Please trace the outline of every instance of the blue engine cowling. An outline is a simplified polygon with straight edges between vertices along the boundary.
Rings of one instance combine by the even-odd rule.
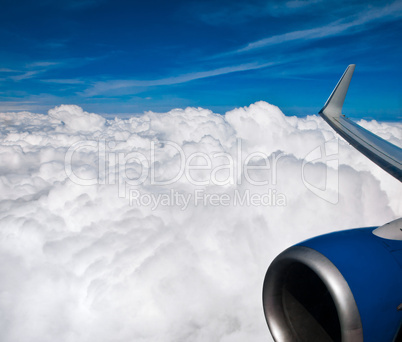
[[[263,303],[265,316],[272,335],[277,342],[292,341],[324,342],[329,341],[356,342],[392,342],[401,339],[402,305],[402,241],[381,238],[373,234],[374,228],[360,228],[328,234],[311,239],[289,248],[279,255],[268,268],[263,287]]]

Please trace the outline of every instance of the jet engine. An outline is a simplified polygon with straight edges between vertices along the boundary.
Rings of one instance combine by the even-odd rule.
[[[289,248],[275,258],[267,271],[263,287],[263,304],[265,316],[272,335],[277,342],[291,341],[322,342],[331,341],[354,342],[391,342],[402,341],[402,218],[378,228],[364,228],[341,231],[313,238]]]

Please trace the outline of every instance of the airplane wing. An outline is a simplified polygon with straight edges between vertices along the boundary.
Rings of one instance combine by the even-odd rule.
[[[354,64],[348,66],[345,72],[322,109],[319,113],[322,118],[340,135],[353,146],[387,172],[402,182],[402,149],[392,144],[360,126],[347,118],[342,113],[342,108],[351,79],[355,68]]]
[[[402,341],[402,235],[402,218],[379,227],[361,228],[334,232],[309,239],[286,249],[273,260],[266,273],[263,288],[263,307],[266,320],[274,340],[278,342],[293,341],[391,342]],[[402,182],[402,150],[361,127],[342,115],[342,107],[355,66],[350,64],[326,103],[320,114],[343,138],[393,176]]]

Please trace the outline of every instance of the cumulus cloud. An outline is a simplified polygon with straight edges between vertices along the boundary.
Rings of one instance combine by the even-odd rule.
[[[65,124],[68,129],[75,131],[94,131],[101,130],[105,123],[105,119],[100,116],[96,114],[84,112],[81,107],[73,105],[62,105],[53,109],[48,112],[49,117],[60,120],[62,124]]]
[[[263,101],[219,115],[202,108],[175,109],[167,113],[148,112],[135,118],[108,120],[75,106],[65,105],[51,109],[47,115],[24,112],[0,114],[0,318],[0,341],[222,341],[227,342],[269,340],[269,333],[263,317],[261,299],[262,282],[268,265],[281,250],[300,240],[339,229],[382,224],[402,214],[400,203],[400,184],[343,141],[316,115],[303,118],[287,117],[276,107]],[[396,144],[402,144],[402,124],[363,122],[365,126]],[[327,167],[320,161],[304,163],[305,158],[325,145],[338,162]],[[327,192],[336,199],[335,204],[312,192],[306,184]]]

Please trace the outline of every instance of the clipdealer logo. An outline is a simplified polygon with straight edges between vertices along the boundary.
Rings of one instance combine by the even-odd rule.
[[[116,185],[118,189],[118,197],[128,198],[133,205],[163,206],[167,203],[181,207],[187,207],[186,202],[196,205],[266,205],[286,205],[286,196],[275,189],[278,179],[278,163],[285,155],[282,151],[268,155],[260,151],[244,154],[241,139],[237,139],[234,153],[223,152],[207,153],[198,151],[188,154],[177,143],[170,141],[151,141],[149,148],[135,149],[128,152],[118,148],[117,141],[93,140],[78,141],[69,148],[65,156],[65,171],[68,178],[76,184],[85,186],[96,185]],[[322,199],[334,204],[338,203],[338,139],[333,139],[308,153],[301,163],[301,179],[306,188]],[[195,190],[184,193],[173,192],[169,195],[143,191],[145,187],[179,188],[174,183],[188,184],[196,188],[209,186],[232,187],[231,198],[227,199],[228,193],[221,194]],[[320,163],[326,168],[325,180],[318,186],[308,176],[308,165]],[[253,193],[248,189],[242,190],[242,185],[248,184],[254,187],[273,186],[266,191]],[[162,169],[169,162],[169,170]],[[87,165],[86,159],[92,161],[92,165]]]
[[[322,199],[332,204],[337,204],[339,200],[339,140],[335,138],[319,146],[307,154],[302,163],[302,180],[307,189]],[[319,163],[323,166],[325,170],[322,184],[320,185],[313,183],[308,180],[306,168],[308,164]]]
[[[283,152],[274,153],[269,156],[262,152],[254,152],[244,156],[241,139],[237,139],[235,155],[225,152],[217,152],[210,154],[203,152],[196,152],[186,155],[184,151],[177,143],[170,141],[151,141],[146,154],[138,151],[124,152],[114,151],[117,144],[113,141],[100,140],[96,141],[79,141],[72,145],[68,150],[65,156],[65,171],[68,178],[78,185],[113,184],[119,184],[119,195],[125,196],[124,185],[137,186],[145,183],[157,186],[166,186],[171,185],[185,178],[188,183],[195,186],[218,185],[216,186],[239,185],[245,182],[254,186],[277,185],[277,163],[284,156]],[[74,156],[80,153],[88,154],[92,152],[96,154],[97,165],[93,165],[96,172],[87,177],[73,169],[79,167],[74,161]],[[158,154],[162,151],[166,152],[168,148],[172,158],[178,157],[177,169],[169,178],[157,171],[162,163],[158,158]],[[264,179],[258,179],[251,174],[260,171],[270,175]],[[200,170],[206,175],[202,180],[196,176]],[[135,168],[135,175],[129,173]]]

